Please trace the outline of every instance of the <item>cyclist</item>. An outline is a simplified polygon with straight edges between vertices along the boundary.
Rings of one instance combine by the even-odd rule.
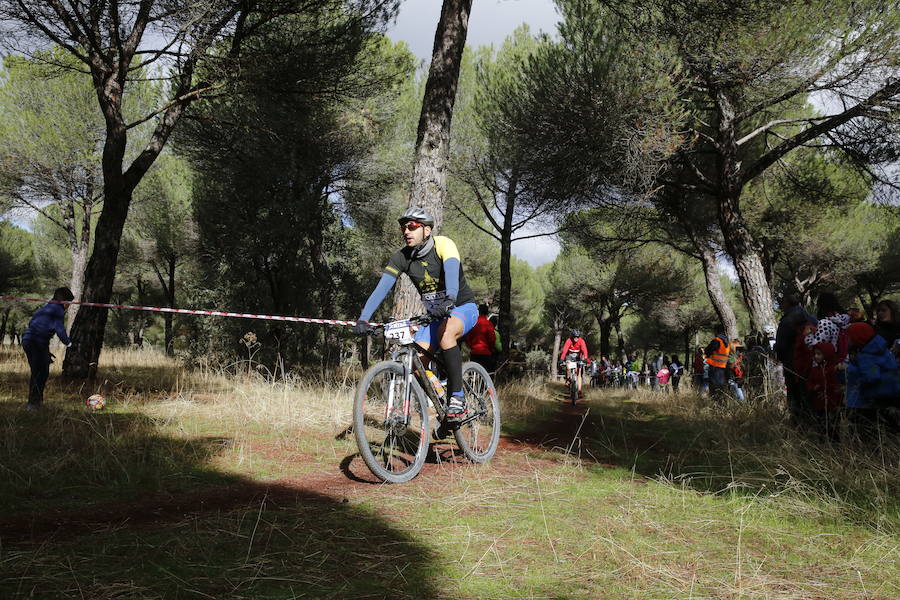
[[[566,341],[563,347],[559,360],[564,362],[567,358],[567,354],[569,360],[577,360],[588,361],[588,351],[585,340],[580,336],[580,330],[572,328],[570,337]],[[581,377],[578,377],[578,388],[579,396],[583,397]]]
[[[426,309],[436,320],[417,331],[415,338],[417,343],[429,350],[438,344],[443,352],[448,381],[447,391],[448,397],[447,417],[453,419],[463,419],[467,411],[462,385],[462,358],[457,341],[472,329],[478,320],[478,312],[474,296],[465,279],[457,247],[451,239],[443,236],[431,236],[435,220],[428,211],[420,207],[410,207],[398,218],[405,245],[390,258],[378,284],[369,297],[354,328],[357,334],[366,334],[373,328],[368,322],[395,284],[401,273],[407,274],[420,294]]]

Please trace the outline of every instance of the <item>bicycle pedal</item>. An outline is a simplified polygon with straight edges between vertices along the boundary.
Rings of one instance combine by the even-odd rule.
[[[452,432],[452,428],[447,424],[440,422],[437,427],[432,430],[432,437],[435,441],[439,441],[448,438]]]

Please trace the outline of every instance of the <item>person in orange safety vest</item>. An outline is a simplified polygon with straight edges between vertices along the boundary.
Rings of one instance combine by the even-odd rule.
[[[723,400],[725,391],[727,388],[727,373],[726,371],[731,350],[727,336],[723,334],[718,334],[707,346],[705,350],[706,356],[705,362],[709,367],[709,381],[710,397],[717,400]]]

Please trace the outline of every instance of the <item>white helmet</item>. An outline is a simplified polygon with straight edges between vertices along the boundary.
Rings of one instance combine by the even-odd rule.
[[[398,223],[402,224],[411,221],[415,221],[425,225],[434,227],[434,219],[430,212],[421,207],[416,206],[414,207],[409,207],[398,219]]]

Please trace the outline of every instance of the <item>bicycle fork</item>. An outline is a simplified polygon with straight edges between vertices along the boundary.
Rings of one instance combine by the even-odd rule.
[[[399,382],[396,374],[391,374],[391,378],[389,388],[388,395],[385,407],[384,423],[389,424],[394,413],[395,404],[402,403],[403,426],[409,425],[409,412],[412,390],[412,376],[411,359],[408,355],[403,362],[404,372]],[[397,389],[397,383],[402,383],[403,387],[402,398],[398,398]]]

